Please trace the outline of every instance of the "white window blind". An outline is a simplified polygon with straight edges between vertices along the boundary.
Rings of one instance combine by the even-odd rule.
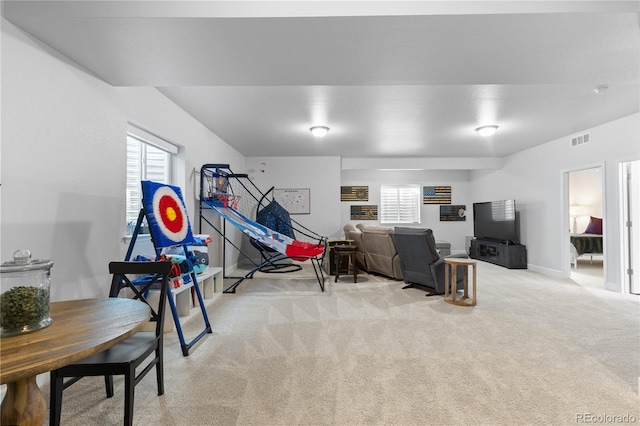
[[[381,223],[393,223],[410,224],[420,223],[420,185],[381,185],[380,218]]]
[[[126,192],[126,211],[127,231],[129,235],[136,222],[142,205],[141,180],[150,180],[163,183],[172,184],[172,169],[175,155],[178,151],[176,146],[165,141],[161,144],[156,142],[160,139],[152,135],[155,140],[149,142],[149,134],[145,134],[136,130],[127,134],[127,159]]]

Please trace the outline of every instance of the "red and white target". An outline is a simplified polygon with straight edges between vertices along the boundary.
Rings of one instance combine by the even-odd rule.
[[[189,228],[187,214],[181,198],[173,189],[168,186],[164,186],[157,189],[154,193],[152,202],[153,210],[158,226],[165,237],[173,241],[180,242],[186,238]]]

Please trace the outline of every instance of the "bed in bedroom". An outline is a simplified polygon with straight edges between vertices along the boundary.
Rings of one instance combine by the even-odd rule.
[[[603,255],[602,218],[591,217],[590,223],[584,233],[578,234],[574,233],[570,234],[571,252],[571,267],[577,267],[577,258],[583,255],[591,255],[591,260],[593,260],[593,255]]]

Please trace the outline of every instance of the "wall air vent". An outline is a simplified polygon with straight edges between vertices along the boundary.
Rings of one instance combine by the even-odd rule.
[[[591,138],[590,137],[590,133],[585,133],[577,136],[571,137],[571,146],[574,147],[585,144],[590,142]]]

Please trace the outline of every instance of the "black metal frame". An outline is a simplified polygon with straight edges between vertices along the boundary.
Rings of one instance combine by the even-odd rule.
[[[260,252],[262,261],[259,271],[265,273],[286,273],[295,272],[301,270],[302,266],[298,264],[286,263],[280,263],[280,262],[289,258],[273,249],[254,239],[250,239],[250,243]],[[266,199],[268,194],[273,191],[273,187],[263,195],[258,202],[256,212],[256,218],[260,212],[260,207],[264,206],[264,202]]]
[[[269,193],[273,191],[273,187],[264,193],[249,179],[247,174],[236,174],[231,171],[228,164],[205,164],[201,167],[200,174],[199,217],[199,232],[202,232],[203,221],[217,232],[224,239],[222,256],[223,277],[237,279],[233,284],[222,292],[227,293],[235,293],[237,286],[246,279],[252,279],[256,272],[293,272],[302,268],[283,269],[281,264],[275,263],[285,258],[289,258],[285,255],[279,256],[270,256],[258,247],[255,247],[261,252],[261,262],[257,263],[232,241],[226,235],[226,220],[223,220],[222,231],[203,215],[205,210],[214,210],[208,203],[210,199],[205,192],[205,180],[208,175],[212,175],[212,170],[223,174],[228,178],[235,179],[250,196],[256,201],[258,208],[263,207]],[[324,282],[325,278],[322,266],[327,250],[327,237],[320,236],[295,220],[291,219],[294,230],[307,237],[318,241],[318,245],[324,245],[324,250],[320,256],[295,256],[296,259],[306,258],[311,262],[320,288],[324,292]],[[241,255],[255,266],[243,276],[228,276],[226,272],[226,247],[227,243],[237,250]],[[251,188],[246,185],[243,180],[249,183]],[[296,267],[300,265],[284,265]]]

